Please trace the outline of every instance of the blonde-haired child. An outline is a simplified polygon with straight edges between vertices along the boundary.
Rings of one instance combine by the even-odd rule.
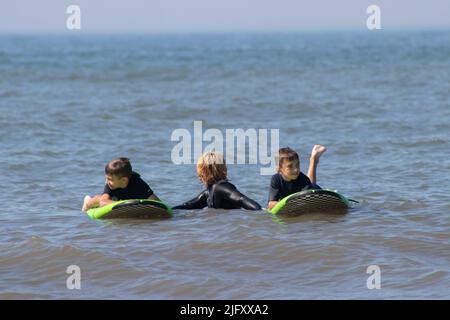
[[[173,209],[200,209],[205,207],[227,209],[236,209],[241,208],[249,210],[261,210],[261,206],[255,201],[242,194],[233,184],[228,181],[227,176],[227,169],[223,154],[215,152],[207,152],[202,154],[197,163],[197,174],[201,182],[205,185],[206,189],[203,191],[196,197],[178,206],[173,207]]]

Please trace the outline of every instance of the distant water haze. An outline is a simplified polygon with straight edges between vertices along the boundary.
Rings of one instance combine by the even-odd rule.
[[[446,0],[416,1],[398,0],[394,1],[382,0],[377,1],[359,0],[332,1],[326,0],[309,1],[303,0],[230,0],[226,1],[212,0],[127,0],[111,1],[99,0],[95,1],[85,0],[70,1],[52,0],[29,1],[23,0],[5,0],[0,4],[0,33],[61,33],[68,32],[65,22],[68,16],[65,9],[70,5],[78,5],[81,9],[81,33],[175,33],[198,32],[240,32],[244,31],[273,32],[312,31],[366,30],[367,6],[376,5],[381,8],[382,29],[389,30],[446,29],[450,28],[450,2]]]

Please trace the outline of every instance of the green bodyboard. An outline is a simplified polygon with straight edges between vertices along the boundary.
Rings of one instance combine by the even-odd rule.
[[[87,213],[90,218],[95,219],[140,219],[169,218],[173,217],[173,213],[171,207],[161,201],[142,199],[132,199],[128,200],[121,200],[105,206],[88,210]]]
[[[308,213],[323,213],[338,212],[342,213],[347,211],[347,209],[351,207],[349,200],[344,196],[333,190],[325,189],[311,189],[292,194],[284,198],[274,207],[268,211],[273,214],[279,216],[296,216]]]

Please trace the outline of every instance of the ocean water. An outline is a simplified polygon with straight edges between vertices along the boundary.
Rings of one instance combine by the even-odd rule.
[[[450,299],[450,143],[450,31],[396,33],[382,32],[350,33],[244,34],[96,36],[0,36],[0,169],[3,191],[0,195],[0,299],[368,299]],[[82,197],[103,192],[103,166],[113,158],[126,155],[159,197],[174,206],[203,191],[192,164],[175,165],[171,157],[173,132],[180,127],[193,132],[194,121],[203,121],[203,129],[279,129],[280,146],[290,146],[301,154],[301,169],[306,173],[311,147],[318,142],[328,147],[318,167],[318,183],[361,202],[345,215],[306,215],[298,218],[276,219],[266,212],[211,210],[178,211],[174,219],[147,221],[93,221],[81,212]],[[244,193],[266,206],[270,176],[260,175],[260,164],[229,164],[229,178]],[[81,290],[67,290],[67,266],[78,265],[81,271]],[[368,266],[380,266],[381,289],[368,289]]]

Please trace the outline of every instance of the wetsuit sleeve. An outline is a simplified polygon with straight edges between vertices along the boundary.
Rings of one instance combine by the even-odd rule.
[[[196,197],[180,205],[174,207],[171,209],[201,209],[207,206],[207,200],[208,192],[209,191],[205,190],[202,192]]]
[[[237,190],[233,192],[232,192],[230,196],[230,200],[238,202],[242,208],[248,210],[262,210],[261,206],[255,201],[249,198],[241,193]]]
[[[279,183],[279,180],[275,174],[274,176],[272,176],[269,189],[269,196],[268,201],[279,201],[280,199],[279,192],[281,187]]]
[[[304,187],[303,186],[302,191],[312,189],[320,189],[322,188],[318,185],[311,182],[308,176],[307,176],[302,173],[301,176],[302,182],[301,182]]]
[[[247,210],[262,210],[261,206],[255,201],[249,198],[243,194],[233,185],[228,183],[228,184],[219,185],[221,186],[217,190],[218,194],[222,199],[222,201],[226,201],[232,204],[233,206],[240,207]]]

